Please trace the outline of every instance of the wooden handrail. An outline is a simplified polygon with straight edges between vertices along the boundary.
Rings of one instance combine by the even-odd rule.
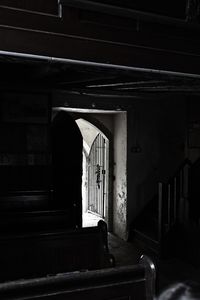
[[[177,169],[172,177],[173,179],[186,165],[191,166],[192,166],[192,163],[187,157],[180,165]]]
[[[189,194],[185,192],[189,185],[189,177],[188,179],[189,174],[184,172],[187,165],[190,168],[193,165],[189,159],[185,159],[175,172],[174,176],[170,177],[167,182],[163,183],[164,182],[158,182],[158,239],[161,244],[163,239],[166,232],[170,230],[170,229],[178,220],[184,222],[184,216],[182,220],[180,220],[180,215],[178,205],[182,206],[182,210],[186,209],[185,208],[185,194]],[[166,215],[166,220],[164,220]],[[184,181],[187,180],[187,182]],[[184,214],[185,215],[185,211]]]

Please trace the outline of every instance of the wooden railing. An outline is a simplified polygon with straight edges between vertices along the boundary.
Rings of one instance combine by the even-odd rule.
[[[163,238],[177,222],[183,223],[183,224],[187,222],[188,218],[188,203],[189,189],[190,175],[191,163],[187,158],[181,165],[173,176],[165,183],[159,182],[158,185],[158,237],[159,243],[162,243]]]

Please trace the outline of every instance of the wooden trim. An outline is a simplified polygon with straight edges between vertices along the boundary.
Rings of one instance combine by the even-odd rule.
[[[37,10],[25,9],[13,6],[5,5],[0,5],[0,10],[1,8],[6,9],[12,11],[28,13],[39,15],[45,16],[56,17],[61,17],[61,14],[60,5],[58,1],[57,13],[50,13],[50,12],[48,13]]]
[[[87,0],[60,0],[60,2],[59,2],[62,6],[66,6],[81,9],[99,12],[99,13],[103,13],[115,16],[123,17],[126,18],[137,19],[137,21],[143,21],[156,22],[164,24],[173,25],[177,27],[179,27],[196,30],[200,31],[200,26],[197,24],[192,24],[188,23],[184,20],[179,20],[181,19],[171,17],[163,16],[156,14],[152,13],[148,13],[128,8],[121,7],[108,4],[103,4],[99,2],[95,2]]]
[[[160,182],[158,184],[158,239],[160,243],[162,239],[162,223],[163,221],[162,219],[163,215],[162,217],[163,205],[163,184],[164,183]]]

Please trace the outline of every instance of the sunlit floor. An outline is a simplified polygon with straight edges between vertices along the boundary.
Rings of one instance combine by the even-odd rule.
[[[87,213],[83,213],[83,227],[86,227],[97,226],[98,221],[102,219],[103,218],[101,218],[98,216],[90,212],[85,212]]]

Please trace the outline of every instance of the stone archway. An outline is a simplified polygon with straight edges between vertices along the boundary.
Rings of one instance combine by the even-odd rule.
[[[83,154],[83,179],[82,183],[83,215],[83,222],[84,226],[92,226],[96,225],[99,219],[103,219],[109,224],[108,210],[109,198],[110,195],[109,190],[110,181],[109,183],[109,140],[99,128],[95,126],[87,120],[81,118],[76,120],[77,123],[81,131],[83,138],[84,149]]]

